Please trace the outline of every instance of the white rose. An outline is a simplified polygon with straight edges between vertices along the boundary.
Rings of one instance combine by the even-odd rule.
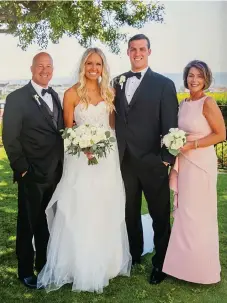
[[[98,129],[96,135],[95,136],[96,140],[101,141],[101,140],[105,140],[106,139],[105,130],[101,129]]]
[[[170,146],[171,142],[168,136],[165,136],[163,139],[163,144],[168,148]]]
[[[91,147],[93,145],[91,141],[92,140],[82,139],[79,141],[79,145],[82,149],[83,148]]]
[[[171,145],[171,149],[176,149],[177,150],[183,146],[183,140],[181,138],[177,138],[179,139],[176,139],[174,143]]]
[[[75,145],[79,144],[78,143],[78,139],[76,138],[74,138],[72,143]]]
[[[90,130],[92,133],[96,133],[97,132],[97,128],[95,126],[91,126]]]
[[[180,129],[176,128],[170,128],[169,132],[174,133],[172,132],[176,132]]]
[[[172,134],[168,134],[164,136],[163,139],[163,144],[168,148],[171,144],[173,140],[173,138]]]
[[[86,129],[86,126],[84,125],[82,125],[80,126],[75,129],[75,133],[78,135],[80,135],[84,133],[85,133]]]
[[[85,140],[80,140],[79,143],[80,148],[84,148],[89,147],[87,145],[87,141]]]
[[[168,136],[171,141],[174,141],[175,139],[174,133],[169,133]]]
[[[100,137],[99,135],[96,135],[92,137],[92,139],[94,143],[95,144],[99,142],[100,140],[101,142]]]
[[[72,138],[76,138],[76,134],[75,131],[72,131],[70,135],[71,135]]]
[[[89,141],[89,143],[92,139],[92,136],[89,134],[84,134],[86,135],[82,136],[82,140]]]
[[[174,136],[176,139],[180,138],[180,136],[178,132],[174,132]]]
[[[177,148],[175,143],[174,141],[171,145],[171,149],[173,150],[177,150]]]
[[[178,130],[180,131],[178,133],[180,138],[184,139],[186,137],[186,133],[182,130]]]

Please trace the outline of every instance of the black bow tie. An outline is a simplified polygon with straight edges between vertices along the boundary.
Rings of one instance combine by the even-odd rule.
[[[129,71],[127,74],[127,78],[133,77],[134,76],[138,78],[139,80],[141,77],[141,72],[135,72]]]
[[[52,90],[52,89],[53,88],[49,87],[46,89],[42,89],[41,94],[43,97],[46,93],[51,94]]]

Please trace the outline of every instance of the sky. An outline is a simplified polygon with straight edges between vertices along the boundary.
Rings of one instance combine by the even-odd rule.
[[[127,33],[129,38],[135,34],[142,33],[148,36],[151,41],[151,46],[152,52],[149,60],[149,64],[153,70],[162,73],[181,73],[184,67],[190,60],[197,59],[205,61],[211,68],[213,72],[227,72],[227,44],[226,40],[227,34],[223,27],[227,27],[224,19],[227,14],[227,1],[160,1],[165,4],[165,10],[164,23],[160,24],[151,23],[145,25],[141,30],[125,27],[123,30]],[[33,56],[41,50],[38,45],[29,46],[26,51],[22,51],[17,45],[18,39],[12,36],[0,34],[0,81],[11,79],[30,79],[30,67]],[[50,43],[46,51],[52,55],[54,62],[54,78],[66,77],[73,78],[78,66],[81,56],[85,49],[80,46],[74,38],[63,37],[60,41],[60,43],[55,45]],[[129,59],[126,53],[127,49],[127,44],[121,44],[121,53],[117,55],[112,54],[107,48],[99,43],[92,46],[101,47],[105,53],[111,70],[111,75],[119,74],[130,69]]]

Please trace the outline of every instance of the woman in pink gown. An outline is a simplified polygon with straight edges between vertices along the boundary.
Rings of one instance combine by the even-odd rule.
[[[185,87],[189,89],[191,96],[180,104],[178,125],[180,129],[184,130],[188,135],[186,145],[181,149],[181,153],[176,159],[176,163],[170,174],[170,186],[174,191],[174,203],[175,207],[174,214],[174,222],[167,252],[163,267],[163,272],[180,279],[191,282],[205,284],[216,283],[220,281],[219,242],[218,233],[217,210],[217,192],[216,188],[217,176],[217,161],[214,144],[225,140],[226,134],[224,121],[221,113],[214,99],[204,94],[204,90],[210,86],[212,79],[212,75],[210,70],[206,64],[202,61],[194,60],[185,67],[184,74],[184,81]]]

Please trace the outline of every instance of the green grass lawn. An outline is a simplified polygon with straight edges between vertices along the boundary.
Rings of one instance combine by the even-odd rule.
[[[185,303],[189,302],[202,303],[227,303],[227,209],[226,205],[227,201],[227,174],[223,174],[219,175],[218,184],[219,210],[220,246],[220,250],[222,270],[222,281],[217,285],[205,286],[188,283],[171,278],[166,279],[164,282],[157,286],[151,286],[147,281],[151,268],[150,256],[144,257],[142,264],[133,269],[131,277],[118,277],[112,280],[109,286],[105,289],[103,294],[83,293],[76,293],[71,291],[70,285],[64,286],[60,290],[53,292],[47,294],[44,290],[30,290],[24,287],[17,279],[17,274],[16,269],[17,265],[15,251],[15,235],[17,208],[17,186],[12,184],[11,171],[3,149],[4,148],[0,148],[0,217],[1,227],[0,231],[1,235],[0,240],[0,299],[2,303],[21,302],[47,303],[56,302],[54,303],[62,302],[66,303],[77,302],[118,302],[128,302],[175,303],[180,302]],[[143,206],[143,212],[146,212],[145,200]]]

